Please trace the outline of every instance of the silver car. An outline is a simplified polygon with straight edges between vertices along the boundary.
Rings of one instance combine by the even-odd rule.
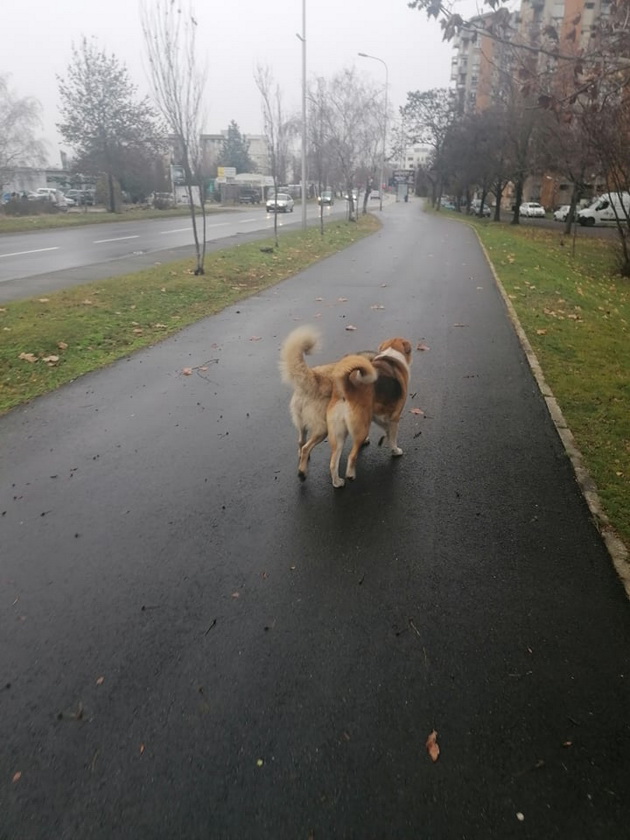
[[[267,212],[293,212],[294,206],[294,199],[287,193],[278,193],[269,197],[266,203],[266,208]]]

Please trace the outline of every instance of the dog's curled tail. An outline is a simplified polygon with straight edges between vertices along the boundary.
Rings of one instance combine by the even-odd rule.
[[[312,325],[303,325],[293,330],[284,341],[281,348],[279,365],[282,379],[286,384],[304,385],[313,377],[310,370],[303,357],[309,354],[319,346],[320,332]]]
[[[333,377],[337,385],[345,396],[349,391],[359,389],[363,386],[369,385],[374,383],[378,377],[378,372],[366,356],[358,355],[348,355],[339,361],[335,366],[333,373]]]

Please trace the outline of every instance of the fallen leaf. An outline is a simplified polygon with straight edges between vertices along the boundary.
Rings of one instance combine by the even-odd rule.
[[[537,329],[536,331],[537,335],[546,335],[547,333],[547,329]]]
[[[258,761],[256,762],[258,767],[262,767],[264,763],[263,759],[260,758],[256,760]]]
[[[18,772],[15,772],[12,778],[12,782],[15,783],[21,779],[22,773],[21,771],[16,771]]]
[[[193,368],[183,368],[182,370],[182,374],[188,376],[192,375],[193,370],[191,369]]]
[[[318,297],[314,299],[316,300],[314,301],[318,302],[322,302],[324,299],[322,297]]]
[[[59,356],[57,355],[48,355],[50,356],[43,357],[42,360],[44,362],[51,366],[55,364],[59,361]]]
[[[371,308],[373,310],[384,310],[385,307],[382,305],[371,305],[370,309]]]
[[[457,327],[466,327],[469,325],[462,323],[456,323],[452,326]]]
[[[31,353],[22,353],[19,355],[19,359],[27,361],[31,363],[37,362],[38,358],[35,354]]]
[[[145,745],[142,743],[141,742],[139,750],[140,754],[143,754],[145,750]]]
[[[517,820],[522,822],[525,818],[523,813],[521,812],[517,812],[516,815]]]
[[[356,331],[357,329],[357,327],[352,325],[348,325],[345,327],[346,331]]]
[[[103,684],[105,679],[104,676],[99,676],[101,677],[97,678],[96,683],[97,685],[101,685]]]
[[[201,366],[200,368],[199,366],[199,371],[204,372],[208,371],[208,367],[206,366]]]
[[[167,324],[157,323],[155,324],[155,328],[167,328]]]
[[[39,301],[38,302],[44,303],[49,302],[49,299],[47,298],[41,298],[37,300]]]
[[[143,329],[139,328],[137,328],[133,330],[133,333],[136,334],[140,335],[143,334]]]
[[[92,305],[93,302],[91,300],[87,299],[86,299],[81,302],[85,305]]]
[[[250,341],[258,341],[262,339],[262,337],[258,336],[252,336],[250,339]]]
[[[68,344],[62,341],[61,341],[57,343],[57,345],[58,349],[63,350],[68,349]]]
[[[234,599],[236,599],[240,597],[240,592],[236,591],[237,592],[233,592],[231,597]]]
[[[346,302],[349,300],[345,297],[339,297],[338,300],[338,302]]]
[[[426,351],[430,349],[428,345],[427,345],[423,342],[419,342],[416,349],[419,351]]]
[[[4,313],[8,310],[6,308],[0,307],[0,313]]]
[[[425,412],[421,409],[417,407],[413,407],[415,408],[410,409],[410,413],[422,416],[426,415],[425,414]]]
[[[425,745],[428,752],[433,762],[437,762],[440,752],[439,746],[437,743],[437,731],[433,730],[428,737]]]

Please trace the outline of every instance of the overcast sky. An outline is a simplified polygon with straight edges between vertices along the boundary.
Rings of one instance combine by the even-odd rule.
[[[10,73],[10,84],[17,95],[37,97],[43,108],[43,134],[49,145],[49,162],[58,166],[60,141],[54,124],[59,121],[57,75],[65,75],[71,56],[71,45],[83,36],[96,36],[99,44],[125,63],[141,94],[149,93],[137,0],[0,0],[0,26],[3,35],[0,53],[0,73]],[[260,97],[253,78],[257,64],[269,65],[282,90],[286,111],[301,111],[302,44],[295,35],[302,32],[302,0],[193,0],[199,25],[198,34],[199,54],[207,59],[209,71],[206,132],[217,133],[235,119],[244,135],[262,133]],[[385,84],[385,69],[380,62],[357,57],[359,51],[377,56],[387,63],[389,78],[389,100],[396,110],[405,103],[407,92],[449,86],[452,47],[442,42],[439,24],[407,6],[407,0],[306,0],[307,76],[330,76],[344,67],[355,66],[376,84]],[[455,8],[465,14],[475,13],[477,0],[461,0]]]

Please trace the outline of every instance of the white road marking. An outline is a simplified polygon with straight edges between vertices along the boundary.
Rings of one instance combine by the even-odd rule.
[[[254,222],[259,220],[258,217],[254,217],[252,218],[239,220],[239,223],[243,223]]]
[[[17,252],[5,254],[0,254],[0,258],[17,256],[50,251],[59,249],[58,245],[53,247],[45,248],[26,251],[21,252]]]
[[[225,222],[224,223],[220,223],[212,224],[205,226],[208,228],[224,226],[231,224],[232,223]]]
[[[164,234],[167,234],[183,232],[187,232],[191,231],[191,228],[184,228],[182,229],[176,229],[167,231],[163,231],[160,233]]]
[[[129,235],[131,236],[120,237],[108,239],[93,241],[93,244],[100,244],[112,242],[132,239],[139,238],[139,235]]]

